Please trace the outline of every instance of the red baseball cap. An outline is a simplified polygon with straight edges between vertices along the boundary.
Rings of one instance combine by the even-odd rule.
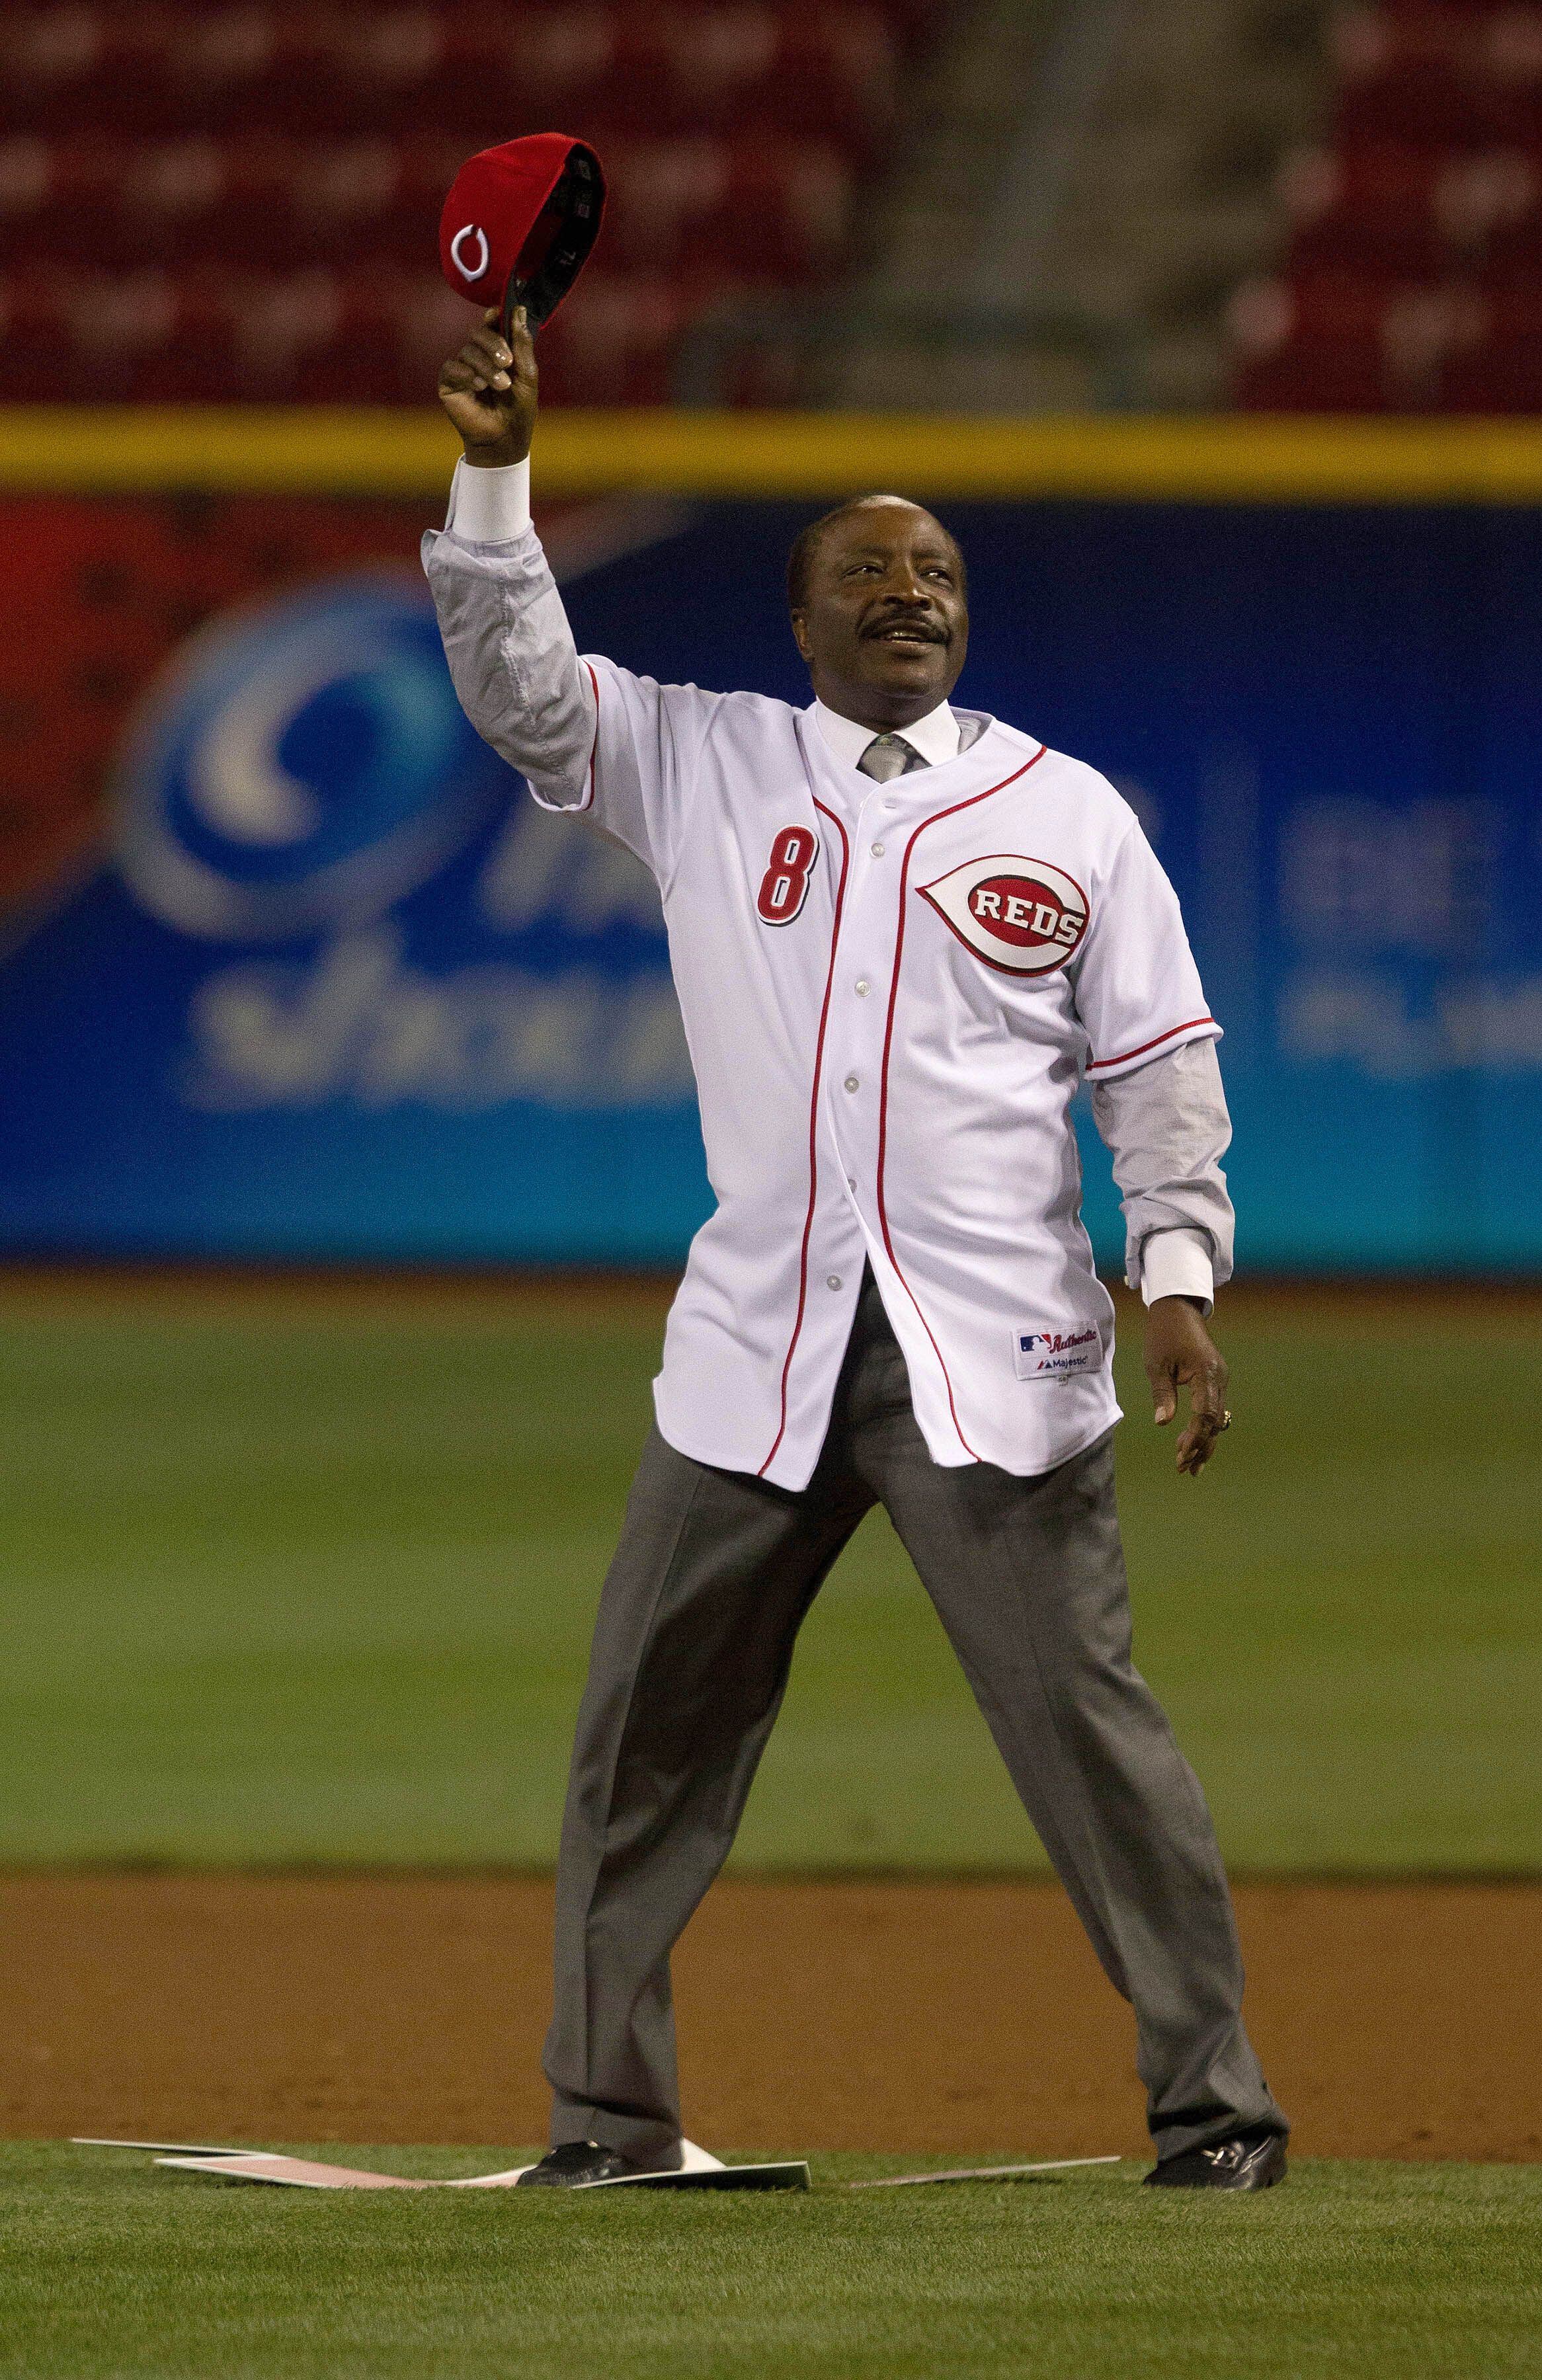
[[[506,334],[514,309],[523,304],[532,331],[550,317],[580,273],[598,235],[604,204],[604,182],[599,158],[587,144],[559,133],[541,133],[479,152],[460,169],[446,198],[440,225],[440,256],[444,278],[458,293],[482,306],[500,305]]]

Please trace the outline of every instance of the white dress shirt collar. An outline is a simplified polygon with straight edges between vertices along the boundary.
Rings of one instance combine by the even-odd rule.
[[[960,749],[960,723],[945,701],[929,713],[899,732],[929,766],[937,766],[958,758]],[[878,731],[839,714],[816,698],[811,707],[812,716],[827,747],[845,764],[855,769]]]

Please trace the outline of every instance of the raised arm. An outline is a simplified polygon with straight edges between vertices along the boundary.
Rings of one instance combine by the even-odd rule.
[[[588,807],[598,700],[593,674],[582,667],[561,599],[529,518],[528,461],[538,407],[538,375],[532,342],[520,309],[505,343],[494,310],[440,373],[439,398],[462,437],[465,457],[456,469],[445,530],[424,538],[423,561],[434,598],[452,679],[466,713],[487,742],[526,776],[538,800],[558,809]]]
[[[596,655],[578,657],[565,610],[528,513],[528,460],[537,411],[537,371],[532,343],[521,310],[505,343],[492,313],[441,372],[439,397],[464,440],[445,530],[424,537],[423,553],[456,695],[479,733],[525,776],[538,803],[551,809],[584,812],[641,858],[667,890],[693,794],[702,746],[720,699],[693,686],[661,685]]]

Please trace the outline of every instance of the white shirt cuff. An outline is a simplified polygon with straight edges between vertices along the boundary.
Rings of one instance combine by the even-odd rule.
[[[1165,1296],[1180,1295],[1200,1300],[1207,1315],[1213,1309],[1214,1285],[1212,1249],[1208,1233],[1196,1227],[1175,1227],[1149,1234],[1141,1245],[1140,1257],[1142,1298],[1147,1306]]]
[[[463,458],[457,462],[452,484],[446,528],[468,543],[504,543],[519,538],[531,528],[529,457],[504,467],[468,466]]]

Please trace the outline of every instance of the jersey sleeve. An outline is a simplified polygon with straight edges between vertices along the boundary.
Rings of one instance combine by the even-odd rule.
[[[1196,1037],[1174,1039],[1138,1064],[1091,1079],[1091,1101],[1098,1129],[1111,1154],[1126,1224],[1126,1278],[1132,1289],[1147,1288],[1147,1301],[1165,1291],[1151,1287],[1148,1275],[1164,1275],[1176,1293],[1202,1295],[1208,1305],[1216,1285],[1231,1277],[1235,1219],[1221,1162],[1231,1140],[1231,1124],[1214,1041]],[[1161,1251],[1155,1264],[1149,1251]]]
[[[703,744],[719,698],[692,685],[666,685],[629,672],[603,657],[585,655],[577,662],[589,697],[592,740],[577,802],[555,800],[532,781],[531,793],[541,807],[589,811],[597,823],[632,849],[667,889],[678,856]]]
[[[461,705],[480,735],[525,778],[539,807],[586,815],[635,853],[662,884],[673,873],[702,744],[718,698],[694,686],[665,686],[599,657],[578,658],[565,611],[538,536],[528,530],[506,542],[472,544],[452,531],[431,532],[423,540],[423,562],[434,600],[448,666]]]
[[[1208,1011],[1175,893],[1138,823],[1131,823],[1100,884],[1093,888],[1087,938],[1075,972],[1075,1001],[1090,1045],[1085,1071],[1089,1081],[1107,1080],[1194,1039],[1219,1039],[1221,1028]]]

